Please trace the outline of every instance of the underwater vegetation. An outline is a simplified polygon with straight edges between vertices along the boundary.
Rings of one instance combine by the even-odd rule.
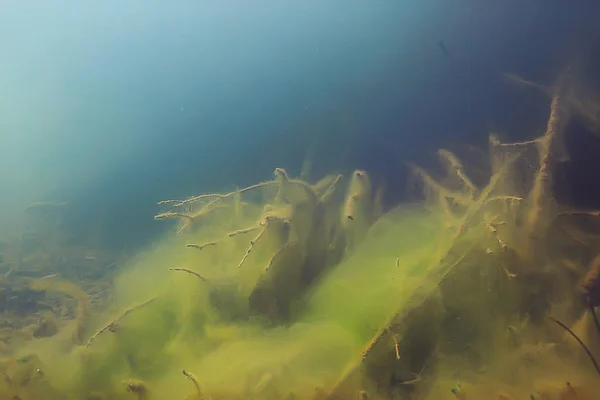
[[[135,255],[93,254],[71,245],[60,233],[60,213],[69,211],[66,203],[36,203],[29,208],[40,215],[32,219],[35,229],[2,246],[0,304],[4,316],[0,328],[0,399],[241,399],[499,399],[595,399],[600,391],[600,326],[594,309],[600,305],[600,237],[593,227],[600,211],[567,209],[552,198],[552,171],[564,155],[562,144],[568,119],[576,115],[598,130],[600,114],[594,103],[581,100],[568,71],[550,89],[511,75],[511,81],[546,92],[551,99],[547,129],[540,137],[522,143],[505,143],[492,133],[483,165],[466,165],[452,152],[443,148],[437,152],[444,172],[438,175],[411,163],[413,187],[422,193],[423,202],[382,209],[383,190],[371,181],[368,171],[356,170],[348,176],[331,174],[313,182],[305,172],[301,180],[276,167],[272,179],[226,193],[201,194],[187,199],[161,201],[156,220],[172,224],[163,237]]]

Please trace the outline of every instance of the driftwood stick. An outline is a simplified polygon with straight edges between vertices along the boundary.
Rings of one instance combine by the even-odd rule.
[[[115,318],[102,328],[93,335],[90,338],[85,346],[86,348],[90,346],[95,339],[103,333],[114,328],[118,323],[120,321],[132,312],[138,310],[143,307],[151,303],[157,299],[154,297],[142,303],[133,306],[125,310]]]

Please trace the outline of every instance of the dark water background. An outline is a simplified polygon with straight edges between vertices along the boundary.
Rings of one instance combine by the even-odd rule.
[[[505,139],[533,138],[544,131],[549,101],[543,95],[507,85],[500,75],[508,71],[542,83],[551,83],[570,61],[583,53],[582,76],[590,88],[598,88],[600,61],[600,2],[547,0],[501,1],[436,0],[424,1],[128,1],[78,2],[59,0],[42,2],[2,0],[0,8],[0,234],[19,225],[20,210],[31,201],[71,201],[66,224],[77,235],[98,244],[119,247],[144,243],[166,227],[152,219],[159,200],[242,186],[270,178],[274,167],[283,167],[297,175],[306,155],[313,153],[313,176],[362,168],[388,183],[388,203],[403,199],[406,179],[405,160],[428,163],[436,148],[486,144],[489,131],[500,131]],[[559,175],[560,197],[583,206],[600,206],[600,139],[590,137],[576,121],[568,129],[573,132],[568,145],[576,162],[563,167]],[[445,57],[437,43],[442,40],[450,54]]]

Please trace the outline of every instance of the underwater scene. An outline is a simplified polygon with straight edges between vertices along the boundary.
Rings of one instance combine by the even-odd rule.
[[[454,400],[600,400],[600,24],[600,3],[552,1],[227,1],[33,2],[2,2],[0,16],[0,400]]]

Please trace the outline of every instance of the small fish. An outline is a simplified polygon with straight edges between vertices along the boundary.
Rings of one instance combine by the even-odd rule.
[[[39,280],[44,280],[51,279],[58,276],[58,274],[50,274],[45,276],[44,276]]]
[[[518,276],[514,273],[511,273],[507,268],[503,266],[503,268],[509,280],[516,278]]]
[[[344,214],[348,220],[353,221],[354,221],[354,215],[358,214],[357,213],[357,210],[359,206],[359,200],[360,196],[357,194],[351,194],[353,195],[349,195],[345,201],[343,209]]]
[[[450,57],[450,53],[446,46],[444,42],[440,40],[437,44],[440,49],[441,50],[444,57]]]
[[[396,260],[396,267],[399,267],[400,265],[400,257],[397,257]]]
[[[104,267],[105,270],[113,267],[117,264],[117,262],[113,262]]]
[[[118,333],[120,329],[120,325],[117,323],[113,322],[113,323],[109,325],[108,330],[109,332],[114,333]]]

